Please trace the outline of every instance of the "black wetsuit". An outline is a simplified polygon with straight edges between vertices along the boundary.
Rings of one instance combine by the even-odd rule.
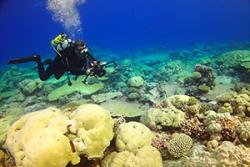
[[[39,76],[42,81],[47,80],[50,76],[54,74],[55,78],[58,79],[66,72],[70,72],[70,74],[77,75],[82,75],[86,74],[86,71],[89,67],[91,62],[95,60],[88,51],[80,54],[80,51],[76,49],[78,48],[73,46],[72,46],[65,49],[61,52],[60,51],[61,56],[57,54],[56,58],[50,63],[46,69],[44,67],[43,63],[40,61],[36,62],[38,63],[38,68]]]
[[[85,48],[80,50],[77,46],[76,44],[72,44],[72,45],[60,52],[60,56],[58,53],[56,57],[52,62],[50,59],[46,60],[50,63],[43,63],[41,60],[40,56],[35,54],[35,55],[29,57],[25,57],[12,60],[9,61],[9,64],[13,64],[24,63],[32,61],[34,61],[37,63],[38,67],[39,78],[44,81],[48,79],[50,76],[54,74],[55,78],[58,79],[66,72],[69,72],[70,74],[77,75],[84,75],[91,65],[96,59],[92,57],[92,55],[87,51],[83,51],[88,49]],[[45,64],[48,64],[48,66],[45,70]]]

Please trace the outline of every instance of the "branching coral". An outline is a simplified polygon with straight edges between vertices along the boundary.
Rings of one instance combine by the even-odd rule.
[[[238,134],[240,139],[244,142],[248,144],[250,144],[250,121],[248,121],[241,123],[237,128],[237,134]]]
[[[182,122],[180,128],[181,126],[181,131],[186,134],[194,138],[200,139],[204,139],[208,138],[209,134],[205,131],[205,127],[202,121],[200,121],[198,117],[193,117],[193,118],[185,120]]]
[[[237,136],[236,131],[236,129],[240,123],[240,121],[238,117],[233,117],[231,118],[222,118],[216,121],[216,122],[220,124],[222,128],[221,132],[222,138],[223,140],[232,141],[236,140]]]
[[[164,159],[166,159],[167,155],[167,152],[165,151],[170,140],[171,137],[172,136],[166,133],[162,132],[160,133],[156,133],[155,136],[152,141],[151,145],[156,148],[160,151],[163,158]]]

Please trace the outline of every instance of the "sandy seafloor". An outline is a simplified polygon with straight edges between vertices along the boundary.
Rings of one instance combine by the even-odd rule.
[[[96,57],[106,61],[115,60],[118,65],[117,71],[108,66],[106,75],[102,78],[90,78],[87,86],[81,82],[85,77],[80,77],[76,80],[71,76],[73,86],[68,87],[66,73],[59,81],[52,78],[43,82],[39,80],[34,64],[9,66],[5,65],[0,68],[0,141],[1,145],[0,160],[0,166],[27,166],[40,167],[47,163],[50,167],[72,166],[73,160],[68,155],[72,152],[81,158],[76,166],[99,166],[112,167],[127,166],[131,167],[186,166],[190,167],[217,166],[250,166],[250,123],[249,119],[250,113],[250,42],[245,42],[238,44],[227,44],[223,43],[207,44],[198,44],[188,49],[170,50],[163,48],[151,48],[117,56],[115,52],[95,49],[94,53]],[[43,112],[57,108],[69,119],[74,120],[70,115],[80,109],[78,107],[87,103],[96,104],[107,110],[113,120],[114,125],[102,120],[102,116],[94,115],[97,121],[92,118],[85,117],[78,120],[83,124],[75,127],[77,131],[66,130],[62,133],[71,145],[70,153],[63,153],[68,148],[63,144],[53,143],[56,138],[44,137],[40,146],[35,136],[38,132],[45,136],[53,124],[48,122],[55,117],[48,114],[49,119],[42,115],[35,119],[27,118],[21,120],[22,125],[17,131],[13,130],[13,123],[18,120],[24,115]],[[104,139],[106,140],[100,155],[91,157],[90,147],[98,149],[98,144],[102,143]],[[111,126],[111,131],[106,129],[101,132],[93,131],[93,136],[89,135],[91,128],[99,127],[100,123],[102,128]],[[47,132],[39,123],[47,119]],[[95,109],[84,108],[93,111],[100,109]],[[107,138],[106,133],[112,133]],[[85,144],[93,140],[98,141]],[[128,125],[132,122],[133,128]],[[54,135],[60,132],[55,131]]]

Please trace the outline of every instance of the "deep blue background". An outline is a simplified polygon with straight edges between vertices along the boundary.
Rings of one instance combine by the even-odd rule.
[[[100,48],[117,51],[130,51],[142,48],[164,46],[171,48],[187,47],[195,43],[206,42],[223,42],[242,41],[250,39],[250,0],[87,0],[87,2],[79,7],[82,22],[83,32],[79,37],[87,41],[90,46],[96,46]],[[43,55],[52,55],[53,52],[49,44],[51,39],[63,30],[62,26],[52,20],[51,15],[46,8],[46,0],[42,1],[36,0],[8,0],[6,1],[0,0],[0,50],[1,64],[6,62],[9,58],[19,57],[36,53]]]

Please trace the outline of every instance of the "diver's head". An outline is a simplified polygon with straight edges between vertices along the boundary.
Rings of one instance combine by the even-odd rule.
[[[85,42],[81,40],[78,40],[75,42],[78,50],[82,50],[86,48],[86,46]]]

